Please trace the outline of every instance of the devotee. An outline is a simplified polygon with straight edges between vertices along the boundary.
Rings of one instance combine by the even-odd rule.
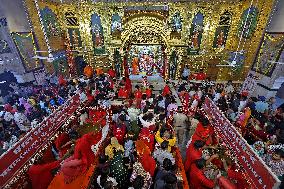
[[[178,107],[176,103],[176,101],[172,95],[171,99],[171,103],[167,106],[167,116],[168,116],[172,113],[176,111],[177,111]]]
[[[118,98],[127,99],[128,99],[129,95],[128,87],[124,86],[120,86],[120,88],[118,92]]]
[[[172,161],[172,164],[175,164],[175,160],[173,156],[168,150],[168,144],[169,142],[165,140],[161,143],[160,148],[156,149],[153,153],[153,156],[161,166],[166,158]]]
[[[165,128],[160,128],[156,133],[155,138],[158,144],[159,142],[160,146],[162,142],[167,141],[168,141],[168,148],[167,148],[170,153],[171,151],[171,147],[175,145],[176,141],[176,137],[172,135],[169,129]]]
[[[139,86],[137,84],[135,87],[134,95],[135,99],[134,97],[135,102],[133,103],[135,103],[137,108],[140,108],[141,104],[142,95],[143,95],[142,91],[141,91]]]
[[[196,140],[200,140],[205,142],[206,145],[208,145],[212,144],[213,140],[212,142],[213,131],[214,133],[212,126],[210,126],[209,120],[207,118],[203,118],[198,124],[196,129],[195,132],[192,137],[192,141],[190,142],[195,142]]]
[[[34,163],[29,169],[28,171],[28,175],[31,181],[33,189],[44,189],[48,188],[49,185],[53,178],[56,173],[56,169],[59,169],[60,165],[60,161],[57,161],[49,163],[44,163],[42,159],[40,159]]]
[[[123,153],[124,149],[123,146],[118,143],[118,141],[116,137],[112,137],[111,139],[111,143],[105,148],[105,155],[109,157],[111,159],[113,159],[114,155],[114,152],[117,151],[122,151]]]
[[[266,164],[268,165],[277,177],[281,180],[283,180],[284,172],[284,149],[283,147],[281,148],[275,149],[266,154],[265,155],[264,159]]]
[[[100,174],[97,178],[97,184],[101,187],[99,188],[103,189],[106,187],[104,187],[107,182],[110,182],[113,187],[117,186],[118,184],[115,179],[109,176],[110,174],[110,169],[107,167],[103,168],[101,171],[101,176]]]
[[[164,86],[162,94],[165,98],[165,96],[170,95],[171,95],[171,90],[169,86],[170,82],[168,81],[167,80],[165,87]]]
[[[21,131],[25,131],[26,132],[30,129],[29,125],[30,123],[25,114],[23,113],[24,109],[21,105],[20,107],[19,107],[17,112],[15,112],[14,117],[15,122]]]
[[[205,143],[204,142],[200,140],[196,140],[195,142],[190,144],[186,151],[186,157],[185,166],[185,170],[188,174],[190,169],[190,168],[192,164],[193,163],[197,160],[202,158],[202,152],[203,148],[205,145]]]
[[[190,177],[190,187],[193,188],[197,189],[210,188],[214,188],[216,184],[216,180],[209,179],[206,177],[204,173],[204,169],[206,165],[206,161],[203,159],[197,159],[191,166]],[[218,172],[216,172],[215,174],[215,178],[217,176]]]

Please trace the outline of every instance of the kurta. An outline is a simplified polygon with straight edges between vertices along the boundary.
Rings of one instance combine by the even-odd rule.
[[[151,133],[149,129],[144,127],[145,128],[142,128],[139,135],[139,139],[143,141],[149,148],[151,152],[153,152],[155,143],[155,138],[153,134]]]

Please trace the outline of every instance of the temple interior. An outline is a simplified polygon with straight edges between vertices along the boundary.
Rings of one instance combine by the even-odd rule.
[[[0,188],[7,189],[199,189],[284,189],[284,15],[284,0],[70,0],[0,0]]]

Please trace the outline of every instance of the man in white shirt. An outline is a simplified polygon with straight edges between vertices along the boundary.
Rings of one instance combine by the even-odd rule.
[[[15,112],[14,117],[15,122],[21,131],[23,131],[27,132],[30,128],[30,123],[26,116],[25,115],[25,114],[19,111],[17,112]]]
[[[174,114],[173,117],[174,119],[173,124],[175,128],[178,144],[183,144],[185,132],[186,130],[189,126],[189,120],[187,116],[188,115],[183,114],[180,110],[179,112]]]

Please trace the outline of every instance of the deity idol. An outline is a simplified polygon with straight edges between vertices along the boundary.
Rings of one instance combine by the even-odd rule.
[[[198,38],[199,36],[199,32],[197,31],[196,30],[193,34],[191,41],[192,45],[191,43],[192,48],[197,49],[199,48],[199,42]]]
[[[132,73],[133,75],[137,75],[139,70],[138,65],[138,60],[139,62],[138,57],[134,57],[132,63]]]
[[[221,30],[217,37],[217,47],[219,48],[223,48],[224,47],[225,39],[224,32],[225,31]]]

